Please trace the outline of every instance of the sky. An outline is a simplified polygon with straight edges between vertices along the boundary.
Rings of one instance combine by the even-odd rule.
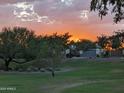
[[[39,34],[44,35],[49,34],[47,35],[57,32],[58,34],[62,34],[68,32],[74,37],[71,38],[75,40],[80,39],[89,39],[95,41],[97,37],[98,36],[102,34],[109,35],[110,35],[115,31],[119,29],[123,29],[124,23],[123,25],[124,22],[123,22],[116,24],[113,22],[112,15],[109,15],[103,18],[103,20],[100,19],[97,12],[91,12],[90,9],[90,1],[92,0],[0,0],[0,30],[4,27],[13,27],[15,26],[26,27],[35,31],[35,33],[39,35]]]

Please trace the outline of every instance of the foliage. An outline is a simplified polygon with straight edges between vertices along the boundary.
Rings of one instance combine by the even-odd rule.
[[[77,42],[76,43],[77,49],[80,50],[87,51],[87,50],[95,48],[95,43],[89,40],[83,39],[81,40],[80,40]]]
[[[97,41],[98,45],[102,48],[105,48],[108,43],[108,37],[104,35],[99,36],[97,38],[98,40]]]
[[[124,30],[119,30],[114,32],[115,34],[110,37],[110,38],[112,42],[112,47],[116,49],[118,48],[122,48],[124,43]]]
[[[102,47],[102,48],[109,47],[107,46],[114,48],[112,49],[116,49],[123,48],[124,46],[124,30],[117,30],[119,31],[115,31],[113,35],[109,36],[104,36],[106,35],[99,36],[97,41],[98,45]]]
[[[41,37],[41,41],[40,44],[41,42],[40,50],[38,58],[39,59],[42,61],[46,61],[47,65],[49,63],[48,67],[49,66],[53,68],[54,68],[59,62],[60,64],[64,57],[64,52],[66,48],[69,41],[70,36],[69,33],[66,33],[62,35],[57,35],[57,33],[54,33],[53,35]]]
[[[33,32],[28,30],[27,28],[15,27],[13,29],[9,28],[4,28],[0,34],[0,58],[4,60],[5,62],[6,71],[7,70],[9,70],[9,67],[8,67],[10,63],[10,62],[23,63],[24,63],[35,58],[35,56],[32,52],[32,49],[30,48],[30,44],[35,36]],[[21,62],[20,62],[16,59],[25,59]]]
[[[114,15],[114,19],[113,17],[115,23],[120,22],[123,18],[124,20],[124,0],[92,0],[91,3],[91,11],[96,11],[96,9],[99,13],[99,15],[102,19],[102,17],[107,15],[111,9],[111,13],[115,14]]]
[[[2,29],[2,32],[0,32],[0,57],[5,63],[5,70],[9,71],[9,66],[11,62],[12,62],[16,63],[21,64],[25,63],[30,62],[37,59],[37,61],[36,62],[40,60],[40,61],[45,62],[43,61],[47,62],[48,66],[54,66],[54,64],[53,63],[61,61],[62,58],[64,54],[62,56],[62,52],[64,52],[67,45],[71,36],[70,37],[69,33],[66,33],[62,35],[58,35],[57,33],[52,34],[54,35],[46,36],[36,36],[33,31],[26,29],[28,28],[19,27],[16,27],[12,28],[6,28]]]

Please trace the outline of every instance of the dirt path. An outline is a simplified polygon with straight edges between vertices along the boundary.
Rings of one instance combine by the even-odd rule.
[[[86,80],[84,81],[79,82],[73,83],[75,82],[71,83],[65,83],[67,82],[57,85],[55,85],[44,87],[41,89],[46,92],[43,93],[61,93],[63,90],[71,88],[76,87],[83,85],[91,84],[96,83],[109,82],[114,81],[112,80],[105,80],[91,81]]]

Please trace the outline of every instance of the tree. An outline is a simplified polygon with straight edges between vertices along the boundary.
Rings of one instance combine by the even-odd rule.
[[[5,64],[5,70],[8,71],[9,69],[9,65],[11,62],[15,62],[20,64],[25,63],[35,58],[36,56],[34,55],[37,55],[32,53],[31,44],[35,38],[35,33],[34,35],[33,31],[31,31],[26,28],[19,27],[15,27],[13,28],[6,28],[2,29],[2,32],[0,32],[0,58],[4,60]],[[23,59],[24,60],[19,60],[19,59]]]
[[[115,35],[111,36],[110,38],[113,50],[114,49],[116,49],[120,47],[121,46],[121,42],[119,37]]]
[[[112,36],[108,36],[108,37],[104,35],[97,37],[98,39],[98,45],[102,47],[103,48],[107,47],[111,47],[112,49],[116,49],[124,47],[124,30],[118,30],[117,32],[116,30]]]
[[[99,15],[102,19],[102,17],[107,15],[110,10],[112,11],[110,12],[114,14],[114,18],[113,18],[115,23],[119,22],[124,19],[124,0],[92,0],[91,3],[91,11],[98,11],[99,13]]]
[[[109,42],[108,39],[108,37],[104,35],[99,36],[97,37],[97,41],[98,45],[102,48],[105,48]]]
[[[55,33],[53,35],[41,37],[40,43],[41,47],[40,45],[40,50],[39,54],[40,52],[39,57],[42,59],[58,60],[57,59],[59,60],[62,59],[63,53],[68,45],[69,39],[69,38],[72,36],[68,34],[70,33],[66,33],[62,35],[57,35],[59,34]]]
[[[95,48],[95,43],[89,40],[83,39],[81,40],[80,40],[77,42],[76,43],[77,49],[80,50],[87,51],[87,50]]]
[[[57,33],[52,34],[54,35],[46,36],[41,36],[40,49],[39,53],[38,60],[45,61],[47,64],[46,68],[47,67],[52,69],[49,70],[53,73],[51,74],[54,75],[54,68],[58,66],[64,58],[64,52],[66,48],[69,41],[70,36],[71,37],[69,34],[70,33],[66,33],[62,35],[58,35]]]
[[[113,33],[115,34],[111,36],[110,39],[112,44],[112,48],[117,49],[121,47],[123,47],[124,41],[124,30],[119,30]]]
[[[124,30],[122,29],[123,30],[119,30],[115,32],[115,34],[118,38],[119,37],[120,42],[123,43],[124,43]]]

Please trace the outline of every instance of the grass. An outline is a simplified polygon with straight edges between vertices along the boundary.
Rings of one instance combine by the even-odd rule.
[[[66,63],[65,63],[61,66],[62,70],[61,72],[56,72],[56,74],[55,78],[53,78],[51,77],[51,73],[47,73],[43,72],[39,73],[30,73],[32,72],[26,73],[0,73],[0,87],[16,87],[16,90],[14,91],[0,91],[0,93],[124,93],[124,64],[123,60],[118,59],[118,60],[108,61],[110,60],[105,61],[99,60],[84,60],[79,59],[75,60],[70,60]]]
[[[85,85],[77,86],[77,87],[64,90],[63,93],[123,93],[124,91],[123,87],[124,88],[123,82],[124,84],[124,80],[111,80],[109,81],[103,81],[99,82],[99,81],[94,83],[90,83]]]

